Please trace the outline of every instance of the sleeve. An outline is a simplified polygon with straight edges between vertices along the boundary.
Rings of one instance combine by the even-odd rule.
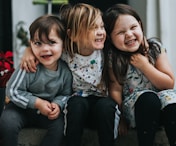
[[[62,111],[64,107],[72,93],[72,80],[73,80],[71,71],[69,70],[65,70],[67,71],[63,72],[63,88],[61,89],[63,89],[59,94],[58,92],[58,96],[55,97],[53,101],[54,102],[58,104],[60,107]]]
[[[7,84],[6,90],[6,94],[10,99],[13,103],[22,108],[26,109],[28,106],[30,102],[32,104],[31,108],[34,108],[34,104],[37,97],[33,96],[32,93],[28,92],[28,90],[27,90],[30,84],[29,73],[28,73],[24,70],[23,70],[18,67],[14,72],[9,80]]]

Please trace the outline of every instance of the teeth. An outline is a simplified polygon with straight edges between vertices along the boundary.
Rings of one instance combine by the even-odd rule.
[[[129,45],[134,43],[134,40],[131,40],[125,43]]]
[[[101,42],[103,40],[101,39],[96,39],[96,41]]]

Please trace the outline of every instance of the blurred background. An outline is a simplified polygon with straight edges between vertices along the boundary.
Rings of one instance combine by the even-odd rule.
[[[176,30],[176,16],[175,18],[176,10],[176,1],[174,0],[114,0],[53,0],[52,4],[48,4],[48,1],[44,2],[44,0],[4,0],[0,2],[0,50],[5,52],[9,50],[13,52],[14,67],[17,66],[25,48],[26,48],[26,43],[29,37],[28,28],[32,21],[38,17],[44,14],[48,13],[52,13],[57,14],[59,10],[59,6],[63,3],[71,3],[73,4],[79,2],[83,2],[88,3],[100,8],[104,12],[107,8],[116,3],[125,3],[131,5],[140,15],[143,21],[144,26],[145,34],[147,38],[152,37],[159,37],[163,43],[167,50],[168,56],[176,77],[176,51],[175,47],[176,37],[175,38]]]

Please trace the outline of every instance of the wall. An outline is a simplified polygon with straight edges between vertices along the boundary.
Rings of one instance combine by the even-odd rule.
[[[175,10],[176,1],[174,0],[164,1],[166,0],[146,0],[148,1],[147,6],[147,36],[149,37],[156,36],[160,38],[164,46],[166,47],[167,51],[167,55],[174,72],[174,73],[176,77],[176,64],[175,60],[176,56],[176,51],[175,47],[176,37],[175,38],[176,31],[175,27],[176,25],[176,21],[175,17],[176,9]],[[176,87],[176,82],[175,84],[175,89]]]
[[[33,20],[42,15],[45,13],[45,6],[43,5],[33,5],[32,0],[12,0],[12,13],[13,35],[13,39],[14,45],[13,43],[14,61],[14,67],[16,68],[18,64],[19,66],[19,61],[21,57],[26,46],[22,45],[21,44],[21,40],[17,38],[17,32],[19,29],[19,24],[18,26],[17,24],[21,21],[25,22],[24,23],[23,25],[20,25],[21,26],[26,30],[24,31],[28,31],[29,26],[32,22]],[[28,34],[26,35],[29,35],[29,31]]]

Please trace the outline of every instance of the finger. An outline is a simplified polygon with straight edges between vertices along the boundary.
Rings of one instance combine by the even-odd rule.
[[[36,69],[36,61],[34,60],[30,60],[29,62],[32,68],[35,69]]]
[[[36,72],[36,66],[34,61],[28,61],[27,64],[29,71],[34,72]]]
[[[28,73],[29,71],[29,70],[28,66],[26,62],[23,62],[23,64],[21,64],[21,68],[27,71]]]
[[[52,120],[57,118],[58,116],[58,114],[56,114],[50,115],[49,113],[48,118],[48,119]]]

